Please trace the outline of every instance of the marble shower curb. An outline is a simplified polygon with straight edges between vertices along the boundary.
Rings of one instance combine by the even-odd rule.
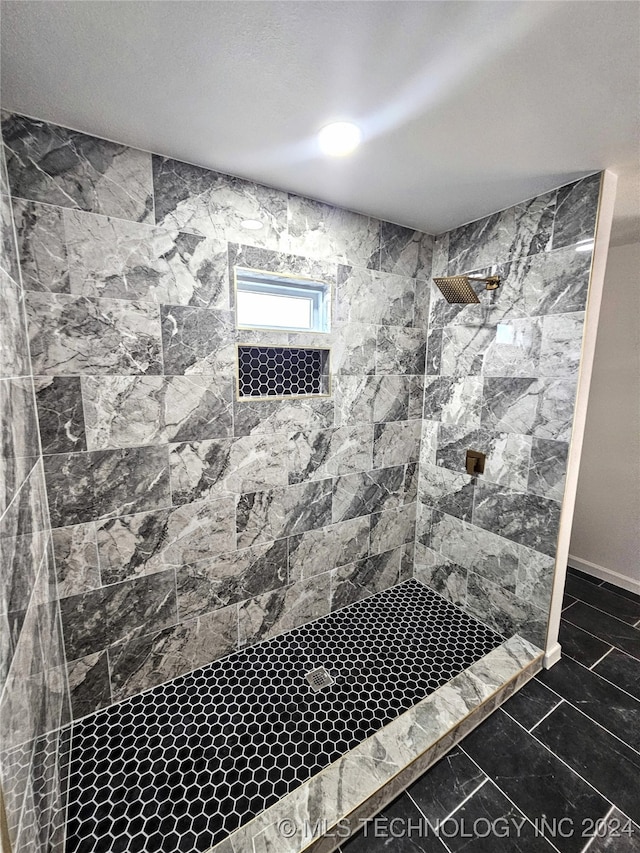
[[[214,853],[331,853],[346,840],[350,828],[355,833],[366,820],[374,816],[537,673],[542,667],[543,651],[516,634],[353,749],[206,852]]]

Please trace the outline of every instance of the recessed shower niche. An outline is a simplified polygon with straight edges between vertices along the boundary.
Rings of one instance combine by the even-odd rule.
[[[2,126],[8,178],[1,195],[16,227],[6,266],[13,328],[5,385],[10,388],[15,486],[7,498],[2,533],[11,573],[6,613],[13,632],[3,664],[8,679],[0,709],[2,785],[8,837],[15,853],[94,853],[271,849],[291,853],[330,841],[273,835],[279,815],[310,814],[320,801],[328,829],[348,815],[370,816],[537,671],[554,642],[549,615],[577,383],[592,257],[575,246],[594,236],[601,178],[593,175],[437,237],[15,114],[4,114]],[[312,293],[293,327],[238,328],[236,269],[322,284],[325,302]],[[289,383],[238,399],[238,352],[249,372],[266,351],[266,371],[289,369]],[[478,302],[448,302],[431,280],[493,276],[501,278],[498,290],[472,288]],[[467,447],[486,453],[485,472],[471,476],[464,465]],[[308,385],[293,350],[315,353],[310,372],[321,384]],[[305,675],[322,666],[334,682],[314,692]],[[249,218],[265,225],[249,234],[241,225]]]

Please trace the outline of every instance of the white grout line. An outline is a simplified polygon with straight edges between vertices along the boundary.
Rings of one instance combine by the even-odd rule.
[[[587,667],[589,670],[594,671],[594,668],[607,657],[614,648],[613,644],[598,660],[594,662],[591,666]],[[580,664],[580,661],[576,661],[576,662]],[[593,673],[598,675],[600,673]]]
[[[589,631],[583,627],[575,624],[568,619],[566,621],[573,627],[577,628],[595,639],[599,640],[601,643],[608,644],[608,641],[605,640]],[[640,661],[640,658],[639,658],[617,645],[613,645],[612,648],[632,658],[633,660]],[[627,625],[627,627],[631,628],[633,626]],[[575,657],[570,659],[575,660]]]
[[[571,707],[594,724],[621,743],[630,750],[640,756],[640,750],[634,747],[593,718],[580,708],[565,699],[565,703]],[[536,728],[542,721],[541,721],[533,727]],[[533,734],[533,729],[529,732]]]
[[[581,599],[577,599],[577,602],[582,603],[583,605],[591,608],[602,614],[603,614],[625,626],[630,629],[634,629],[634,624],[627,622],[621,619],[589,602],[584,601]],[[567,612],[568,610],[571,608],[567,608]]]
[[[565,700],[553,691],[549,691],[557,696],[558,700],[555,705],[528,730],[530,732],[555,710]],[[516,722],[520,722],[503,707],[502,706],[502,710],[512,719]],[[522,723],[519,723],[523,728]]]
[[[591,846],[594,842],[599,836],[595,832],[579,853],[586,853]],[[606,823],[609,819],[615,810],[614,805],[607,813],[602,820]]]
[[[622,808],[614,803],[601,791],[591,782],[584,777],[570,765],[561,756],[554,752],[551,748],[538,738],[531,732],[527,732],[533,739],[537,743],[541,746],[551,755],[552,755],[566,767],[576,776],[580,779],[606,801],[611,805],[617,807],[622,813]],[[527,730],[516,721],[514,722],[526,732]]]
[[[526,813],[521,809],[491,776],[463,749],[462,745],[464,742],[464,738],[463,741],[458,745],[469,759],[484,773],[489,777],[489,780],[515,809],[519,813],[526,819],[527,823],[531,824],[536,830],[536,826]],[[550,839],[543,835],[546,841],[548,842],[552,849],[558,851],[557,847]]]

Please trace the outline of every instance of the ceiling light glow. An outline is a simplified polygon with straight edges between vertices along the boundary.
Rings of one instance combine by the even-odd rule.
[[[259,230],[263,228],[263,223],[258,220],[252,219],[248,219],[241,221],[241,227],[247,230]]]
[[[362,139],[362,132],[358,126],[350,122],[334,122],[321,129],[318,135],[318,142],[321,150],[325,155],[338,157],[345,156],[353,152],[358,146]]]

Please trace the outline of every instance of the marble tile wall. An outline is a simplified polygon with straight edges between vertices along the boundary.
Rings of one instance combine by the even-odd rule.
[[[64,838],[60,826],[52,826],[51,816],[60,805],[65,786],[60,729],[70,718],[69,693],[64,664],[64,654],[49,517],[24,305],[25,300],[5,162],[5,148],[0,144],[0,214],[2,222],[2,240],[0,248],[0,421],[2,452],[0,459],[0,780],[10,842],[14,853],[59,853]]]
[[[594,236],[601,176],[597,174],[436,237],[434,246],[433,275],[497,273],[503,279],[498,291],[479,293],[480,305],[449,305],[433,284],[431,290],[424,401],[415,562],[415,575],[506,636],[517,632],[543,648],[551,591],[556,545],[579,366],[592,252],[577,249]],[[465,473],[465,452],[469,448],[487,453],[485,474],[474,479]]]
[[[3,125],[13,214],[24,284],[27,324],[15,332],[29,338],[43,463],[38,470],[50,504],[53,556],[73,714],[76,718],[394,584],[411,575],[417,511],[417,486],[433,237],[187,164],[137,151],[20,116],[6,114]],[[232,278],[234,265],[320,277],[333,285],[331,334],[236,331]],[[234,396],[236,343],[331,346],[332,395],[326,398],[276,401],[237,401]],[[259,232],[242,229],[244,219],[258,219],[265,225]],[[539,479],[546,482],[551,473],[540,465]]]

